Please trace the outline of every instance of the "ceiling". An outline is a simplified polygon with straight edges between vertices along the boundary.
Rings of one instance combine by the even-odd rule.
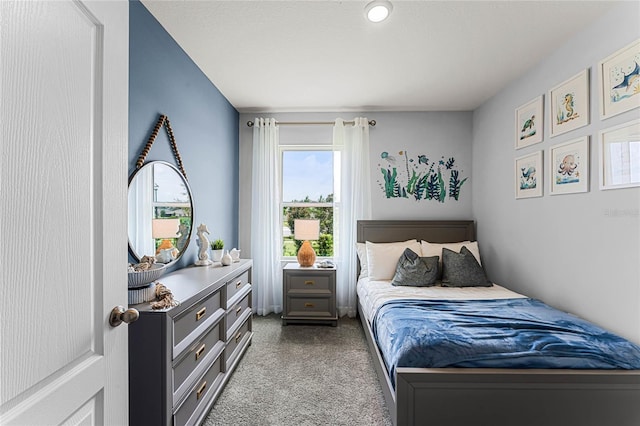
[[[285,1],[141,0],[147,8],[239,112],[400,111],[473,110],[615,5],[613,1],[422,1],[392,0],[395,9],[386,21],[374,25],[364,18],[365,1]]]

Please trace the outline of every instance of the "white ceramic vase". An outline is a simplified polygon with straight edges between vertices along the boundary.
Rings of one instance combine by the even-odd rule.
[[[233,260],[227,249],[220,260],[223,266],[228,266],[232,264]]]

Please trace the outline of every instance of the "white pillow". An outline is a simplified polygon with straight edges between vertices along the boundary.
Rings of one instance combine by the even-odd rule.
[[[472,253],[481,266],[480,254],[477,241],[471,242],[472,241],[467,241],[455,243],[431,243],[423,240],[421,243],[422,257],[439,256],[439,267],[442,272],[442,249],[446,248],[458,253],[463,246],[466,246],[468,250]]]
[[[420,256],[422,256],[421,245],[417,240],[409,240],[404,242],[378,243],[366,242],[366,248],[368,268],[368,275],[371,280],[391,280],[395,273],[398,261],[406,248],[409,248]]]
[[[358,258],[360,262],[360,274],[358,279],[364,278],[368,276],[368,267],[366,247],[366,243],[356,243],[356,249]]]

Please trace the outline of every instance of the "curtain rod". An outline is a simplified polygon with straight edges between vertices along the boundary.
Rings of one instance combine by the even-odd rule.
[[[336,123],[332,121],[311,121],[289,122],[283,122],[277,121],[276,124],[281,125],[333,125]],[[368,124],[373,127],[377,125],[375,120],[368,120]],[[248,127],[254,127],[254,121],[248,121],[247,124]],[[356,122],[352,120],[353,121],[344,121],[343,124],[353,124]]]

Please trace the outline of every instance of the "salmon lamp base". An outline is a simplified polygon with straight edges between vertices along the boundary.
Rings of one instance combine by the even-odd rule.
[[[297,257],[298,262],[301,267],[310,267],[314,265],[316,258],[316,254],[314,250],[309,241],[305,240],[302,245],[298,252]]]

